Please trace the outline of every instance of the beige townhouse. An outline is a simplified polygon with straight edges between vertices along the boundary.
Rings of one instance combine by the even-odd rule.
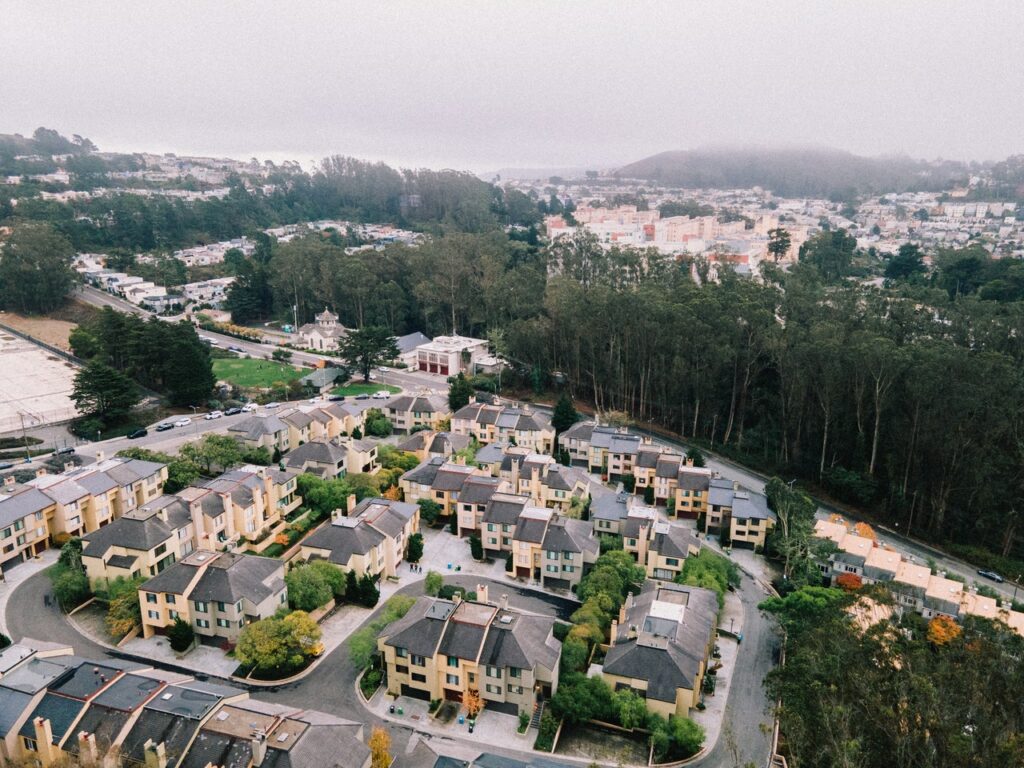
[[[394,430],[401,434],[409,433],[416,428],[424,428],[434,431],[440,430],[443,422],[451,419],[452,413],[446,397],[423,394],[419,395],[400,395],[389,400],[381,410],[391,420]]]

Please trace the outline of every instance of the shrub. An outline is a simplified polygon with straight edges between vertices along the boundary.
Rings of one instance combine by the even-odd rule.
[[[416,533],[410,536],[407,543],[406,558],[410,563],[418,563],[423,555],[423,538],[422,534]]]
[[[525,712],[521,711],[518,716],[519,722],[517,732],[521,734],[525,733],[529,725],[531,719],[529,714]]]
[[[435,571],[428,571],[425,580],[424,590],[426,595],[435,597],[439,595],[439,593],[443,586],[443,576],[439,573]]]
[[[429,526],[433,526],[436,522],[441,513],[442,509],[440,505],[431,499],[424,498],[417,501],[420,511],[421,520]]]
[[[272,673],[278,676],[287,676],[303,666],[320,648],[321,629],[303,611],[295,611],[281,618],[275,617],[261,620],[248,625],[242,631],[235,653],[241,664],[252,667],[264,673]]]
[[[367,699],[371,698],[381,684],[383,674],[381,670],[376,668],[369,668],[363,675],[360,681],[360,688],[363,695]]]
[[[554,745],[554,739],[558,731],[559,723],[549,711],[545,711],[542,715],[536,740],[535,739],[534,749],[545,752],[551,752]]]
[[[475,533],[469,536],[469,539],[471,555],[473,559],[479,561],[483,559],[483,549],[480,537]]]
[[[648,486],[644,488],[643,497],[645,504],[649,505],[653,505],[655,502],[655,495],[653,486]]]
[[[0,649],[6,648],[12,644],[11,639],[6,635],[0,632]]]
[[[328,603],[332,598],[334,593],[331,585],[322,574],[306,565],[301,565],[290,570],[285,576],[285,580],[288,590],[288,599],[291,606],[296,609],[304,611],[313,611]]]
[[[87,600],[91,595],[89,580],[83,571],[58,567],[51,572],[51,576],[54,595],[62,609],[66,611],[73,609]]]
[[[636,480],[635,476],[632,474],[623,475],[621,479],[623,484],[624,490],[628,493],[633,493],[635,488]]]

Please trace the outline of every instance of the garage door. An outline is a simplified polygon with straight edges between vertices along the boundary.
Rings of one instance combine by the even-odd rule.
[[[400,690],[402,696],[406,696],[411,698],[418,699],[429,702],[430,698],[429,692],[409,686],[408,684],[402,684]]]

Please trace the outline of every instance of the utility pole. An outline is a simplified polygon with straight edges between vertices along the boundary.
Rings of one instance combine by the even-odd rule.
[[[23,444],[25,451],[25,456],[26,462],[29,462],[31,459],[27,441],[27,436],[24,419],[24,412],[19,411],[19,416],[22,430]]]

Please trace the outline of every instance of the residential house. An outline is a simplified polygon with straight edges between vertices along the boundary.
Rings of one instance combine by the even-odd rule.
[[[485,504],[482,514],[473,513],[473,519],[460,514],[460,530],[468,530],[469,519],[478,520],[478,529],[485,556],[493,557],[513,551],[513,539],[521,516],[530,506],[530,497],[523,495],[495,491]],[[531,573],[524,573],[528,578]],[[543,538],[541,534],[537,543]]]
[[[456,435],[450,432],[437,432],[430,430],[422,430],[412,434],[397,445],[399,450],[415,454],[422,461],[436,457],[447,459],[456,453],[470,447],[472,443],[471,438],[463,435]]]
[[[315,316],[315,322],[302,325],[297,330],[298,342],[299,346],[319,352],[336,352],[342,339],[347,335],[347,330],[338,321],[338,316],[325,308],[323,312]]]
[[[422,499],[431,499],[441,506],[441,516],[446,517],[457,512],[457,504],[460,492],[468,477],[480,474],[479,470],[461,463],[446,461],[439,457],[435,457],[406,472],[401,476],[399,484],[407,501],[416,502]]]
[[[525,448],[536,453],[551,454],[554,445],[555,433],[547,415],[533,410],[528,406],[517,407],[493,405],[471,402],[453,415],[451,421],[451,431],[457,434],[473,437],[482,445],[501,441]]]
[[[435,431],[440,430],[443,422],[451,418],[452,412],[446,397],[427,395],[400,395],[388,401],[382,409],[384,414],[391,420],[394,430],[399,433],[407,433],[418,427],[425,427]]]
[[[354,571],[358,577],[368,573],[373,579],[397,577],[398,569],[404,559],[408,538],[419,531],[419,507],[414,504],[378,498],[368,498],[356,505],[352,496],[346,515],[336,513],[330,524],[320,528],[302,542],[300,556],[303,560],[322,559],[337,565],[345,571]]]
[[[349,473],[361,473],[374,474],[380,470],[377,443],[366,439],[357,439],[350,437],[341,437],[338,442],[347,450],[346,466]]]
[[[48,547],[48,529],[45,517],[56,509],[56,502],[37,489],[23,486],[17,489],[11,477],[6,479],[3,491],[0,495],[0,568],[5,572],[12,567],[41,553]]]
[[[287,603],[287,590],[284,580],[284,562],[270,558],[221,552],[197,551],[142,584],[138,590],[144,637],[163,634],[180,618],[191,624],[196,635],[236,642],[246,624],[273,616],[278,609]]]
[[[365,426],[365,413],[372,405],[356,402],[352,403],[332,403],[320,409],[334,418],[336,425],[330,428],[334,431],[328,434],[332,439],[342,434],[351,435],[358,427],[361,431]]]
[[[119,577],[130,579],[142,576],[153,576],[172,565],[181,557],[184,543],[178,533],[192,522],[187,502],[176,499],[168,503],[139,508],[126,513],[112,523],[82,537],[82,561],[91,585],[95,588],[104,588],[113,580]]]
[[[322,395],[327,394],[337,386],[337,381],[340,377],[343,381],[347,377],[346,373],[343,369],[335,367],[326,366],[314,370],[299,379],[300,383],[308,390]]]
[[[774,525],[774,519],[767,507],[767,499],[762,495],[740,489],[738,485],[728,480],[714,477],[709,480],[707,510],[703,523],[703,529],[705,533],[729,537],[732,546],[741,548],[756,549],[764,547],[768,533]]]
[[[621,536],[623,532],[623,526],[633,508],[639,504],[634,495],[624,492],[618,493],[602,493],[593,499],[590,510],[590,518],[595,534]]]
[[[676,479],[676,485],[672,512],[676,518],[691,519],[699,519],[702,515],[706,515],[708,511],[707,506],[712,477],[711,469],[692,467],[692,460],[688,459],[686,464],[680,467]]]
[[[459,494],[457,505],[457,512],[458,518],[457,531],[459,536],[467,536],[477,532],[483,537],[481,526],[487,508],[497,494],[508,489],[508,484],[498,478],[480,475],[471,475],[466,479]]]
[[[521,612],[508,607],[504,595],[497,606],[488,602],[487,588],[477,587],[477,601],[455,601],[421,598],[405,616],[387,627],[377,640],[384,662],[389,693],[427,700],[461,701],[467,690],[477,690],[487,709],[510,714],[533,713],[538,696],[552,696],[557,689],[561,645],[554,636],[554,619]]]
[[[312,432],[316,429],[313,425],[317,422],[306,412],[297,408],[282,411],[278,413],[279,420],[288,426],[289,434],[288,440],[289,451],[312,439]]]
[[[228,427],[228,434],[234,437],[247,448],[255,448],[264,447],[273,454],[276,450],[279,454],[286,454],[292,447],[290,426],[274,414],[259,414],[235,423]]]
[[[643,562],[648,578],[671,581],[681,574],[687,557],[699,554],[700,544],[693,531],[682,526],[659,521],[649,528],[649,542]]]
[[[347,449],[331,441],[321,439],[308,442],[290,451],[284,460],[289,468],[300,473],[312,473],[324,478],[329,479],[345,475],[347,471],[346,461],[348,453]]]
[[[711,590],[656,581],[647,581],[639,595],[628,596],[611,631],[612,646],[607,651],[602,667],[602,676],[615,690],[630,689],[644,698],[649,710],[665,717],[674,716],[686,717],[699,702],[707,664],[715,645],[718,609],[717,595]]]
[[[527,506],[519,515],[512,529],[511,544],[514,577],[536,580],[544,587],[554,589],[574,589],[592,564],[596,561],[600,550],[599,543],[587,522],[562,517],[553,510]]]
[[[486,465],[497,476],[509,482],[514,492],[530,496],[534,504],[566,511],[570,508],[574,499],[584,500],[588,497],[591,484],[589,477],[578,469],[561,466],[551,456],[535,453],[527,449],[509,445],[505,450],[500,462],[494,462]]]

